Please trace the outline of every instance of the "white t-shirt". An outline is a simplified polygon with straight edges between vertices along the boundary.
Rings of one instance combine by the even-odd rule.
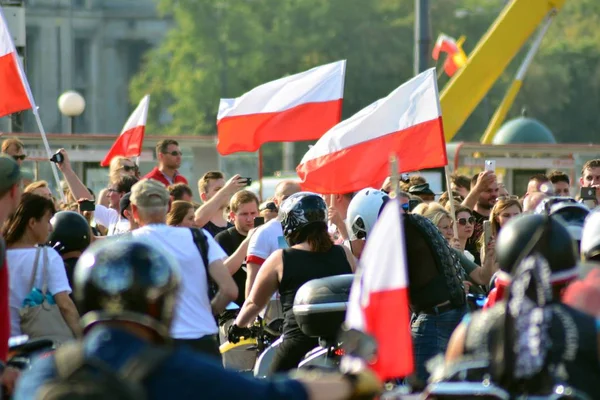
[[[152,224],[134,230],[131,234],[137,239],[144,241],[148,240],[152,245],[165,250],[179,261],[181,284],[181,288],[175,308],[174,317],[171,329],[171,337],[179,339],[196,339],[208,335],[217,334],[218,330],[215,320],[212,314],[208,293],[207,273],[200,254],[194,242],[191,230],[187,228],[169,226],[162,224]],[[208,242],[208,263],[227,258],[226,254],[208,232],[204,231]]]
[[[258,228],[258,229],[251,238],[248,246],[247,257],[247,263],[262,265],[267,258],[274,252],[279,249],[288,247],[283,234],[283,229],[280,221],[274,219]]]
[[[126,233],[130,231],[130,226],[129,221],[121,217],[118,211],[111,208],[108,208],[102,205],[96,205],[94,216],[96,222],[102,225],[108,229],[107,237],[108,236],[118,235]]]
[[[9,280],[10,296],[11,336],[16,336],[21,335],[19,310],[22,308],[24,300],[31,290],[30,284],[31,276],[33,272],[36,253],[36,248],[27,248],[23,249],[7,249],[7,262],[10,277]],[[57,251],[46,246],[47,257],[46,274],[47,289],[52,295],[63,292],[71,293],[71,288],[68,281],[64,264],[62,259]],[[43,259],[43,248],[39,254],[38,268],[34,282],[34,288],[42,289],[43,285],[42,279]]]

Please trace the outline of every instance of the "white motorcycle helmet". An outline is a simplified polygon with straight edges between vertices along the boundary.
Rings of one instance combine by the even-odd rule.
[[[351,240],[362,239],[366,239],[370,233],[383,207],[390,198],[385,192],[372,188],[365,188],[355,194],[350,203],[347,212],[346,225]]]
[[[583,228],[581,242],[581,254],[584,260],[589,260],[595,258],[600,258],[600,210],[596,210],[588,215],[585,221]]]
[[[575,202],[559,202],[551,206],[548,214],[551,216],[560,216],[565,221],[570,234],[575,241],[580,242],[582,239],[582,234],[584,223],[590,211],[586,205]]]

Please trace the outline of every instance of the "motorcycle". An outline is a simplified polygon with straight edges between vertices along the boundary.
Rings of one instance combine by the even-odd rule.
[[[307,353],[298,366],[298,369],[311,369],[315,368],[326,369],[338,369],[342,358],[345,354],[343,343],[339,338],[340,329],[344,321],[351,287],[354,278],[353,274],[347,274],[312,280],[299,287],[294,300],[293,312],[299,327],[306,336],[319,338],[319,346]]]

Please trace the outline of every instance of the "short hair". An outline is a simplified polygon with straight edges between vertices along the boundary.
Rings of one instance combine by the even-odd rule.
[[[599,168],[600,166],[600,159],[594,159],[586,162],[583,166],[581,171],[581,175],[583,176],[586,169]]]
[[[179,146],[179,144],[176,140],[172,139],[166,139],[159,141],[156,146],[156,151],[157,157],[159,153],[166,153],[169,145],[174,145]]]
[[[193,193],[191,189],[187,184],[183,183],[177,183],[171,185],[167,188],[171,196],[175,201],[180,200],[182,200],[184,195],[193,196]]]
[[[529,178],[529,182],[533,180],[538,182],[541,183],[549,182],[550,181],[548,177],[544,174],[539,173],[533,175]]]
[[[565,182],[570,185],[570,180],[569,176],[565,173],[557,170],[550,173],[549,178],[552,183],[555,184],[559,182]]]
[[[8,138],[2,142],[1,151],[2,153],[6,153],[10,147],[14,145],[15,146],[19,149],[23,149],[24,145],[22,141],[16,138]]]
[[[40,188],[49,188],[49,185],[47,181],[43,180],[39,180],[31,183],[24,189],[24,193],[31,193]]]
[[[253,202],[255,202],[258,209],[259,205],[259,201],[256,195],[252,192],[248,190],[241,190],[234,194],[231,199],[229,205],[232,212],[237,213],[241,205]]]
[[[210,171],[206,173],[199,179],[198,186],[200,193],[207,193],[208,191],[208,186],[211,180],[225,179],[224,178],[224,176],[222,172],[218,171]]]
[[[471,181],[467,176],[458,174],[452,174],[450,178],[451,178],[451,181],[455,186],[463,188],[470,190],[471,186]]]
[[[136,177],[127,175],[129,176],[123,176],[118,179],[114,185],[115,190],[120,193],[127,193],[131,192],[131,187],[140,180]]]

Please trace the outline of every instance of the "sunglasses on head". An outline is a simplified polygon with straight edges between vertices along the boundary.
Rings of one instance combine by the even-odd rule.
[[[518,200],[519,198],[518,196],[514,195],[502,195],[497,197],[497,200]]]
[[[14,160],[18,161],[20,160],[22,161],[26,159],[27,155],[23,154],[21,155],[14,155],[12,156]]]
[[[172,156],[181,156],[182,154],[182,152],[180,151],[172,151],[170,152],[165,152],[162,154],[168,154]]]
[[[463,225],[461,226],[466,226],[467,224],[468,223],[472,225],[474,225],[475,221],[475,217],[472,216],[468,218],[461,218],[457,219],[458,224]]]

